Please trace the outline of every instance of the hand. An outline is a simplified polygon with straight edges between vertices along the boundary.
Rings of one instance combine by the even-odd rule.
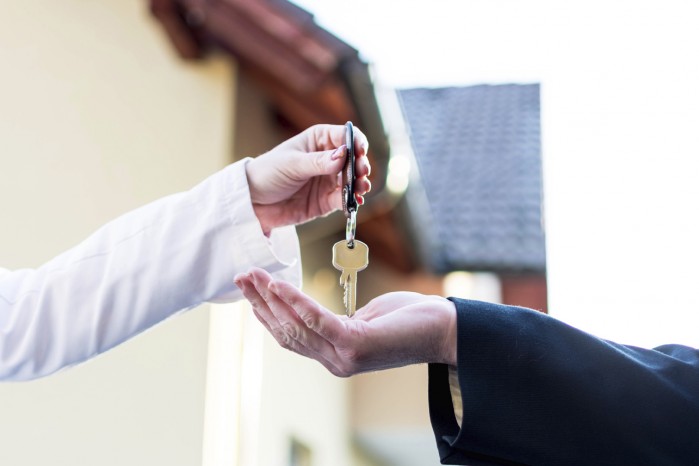
[[[303,223],[319,216],[326,215],[342,207],[341,190],[341,172],[345,163],[347,152],[345,145],[345,127],[341,125],[315,125],[248,163],[246,170],[254,210],[266,235],[275,227]],[[372,188],[368,178],[370,167],[367,156],[368,142],[363,133],[356,126],[354,130],[356,190],[358,204],[363,204],[363,196]]]
[[[236,275],[235,282],[252,305],[256,316],[282,347],[318,361],[336,376],[345,377],[362,372],[379,370],[419,363],[434,362],[456,365],[456,311],[453,303],[444,298],[408,292],[395,292],[379,296],[357,311],[354,317],[339,316],[324,308],[289,283],[274,279],[262,269],[254,268],[249,273]]]

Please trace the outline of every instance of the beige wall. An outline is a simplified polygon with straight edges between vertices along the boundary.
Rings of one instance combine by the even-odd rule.
[[[0,266],[11,268],[35,266],[76,243],[107,220],[156,198],[188,188],[229,161],[234,72],[220,59],[187,65],[178,59],[157,23],[149,16],[145,0],[27,0],[4,3],[0,24],[0,207]],[[201,309],[169,321],[89,363],[37,382],[0,384],[0,465],[201,465],[204,385],[208,313]]]
[[[223,60],[189,63],[178,60],[159,26],[148,16],[146,0],[27,0],[6,5],[0,23],[0,210],[0,266],[14,268],[35,266],[69,247],[111,218],[163,195],[188,188],[228,162],[231,151],[238,157],[261,153],[282,140],[263,97],[244,81],[234,96],[235,74]],[[208,332],[217,322],[201,309],[172,320],[86,364],[40,381],[0,385],[0,465],[201,465]],[[227,444],[223,435],[224,456],[212,447],[206,466],[228,457],[242,466],[281,466],[287,464],[289,443],[292,437],[312,448],[314,465],[346,466],[359,462],[352,459],[350,417],[350,381],[332,376],[319,365],[283,350],[254,322],[247,322],[241,347],[235,339],[240,331],[230,333],[217,348],[225,353],[226,341],[242,353],[237,374],[246,376],[238,394],[243,405],[227,402],[237,411],[240,442]],[[330,268],[330,246],[308,242],[304,248],[305,290],[337,311],[342,301],[335,270]],[[426,427],[424,368],[404,369],[420,381],[402,394],[403,401],[386,399],[409,427]],[[390,372],[357,380],[367,382],[354,403],[356,428],[394,428],[397,423],[376,425],[367,416],[377,404],[371,380],[399,382]],[[388,289],[413,288],[374,265],[363,279],[361,303]],[[207,438],[222,430],[214,422]]]

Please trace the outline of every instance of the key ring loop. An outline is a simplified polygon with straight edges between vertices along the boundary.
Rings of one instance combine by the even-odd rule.
[[[350,214],[347,218],[346,231],[346,239],[348,248],[353,249],[354,247],[354,241],[356,233],[356,218],[357,214],[356,210],[350,210],[349,213]]]

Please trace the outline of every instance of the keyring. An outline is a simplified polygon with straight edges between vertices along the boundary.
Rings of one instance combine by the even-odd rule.
[[[346,239],[348,248],[353,249],[354,247],[354,241],[356,233],[356,217],[357,213],[356,210],[352,210],[347,220],[346,229]]]
[[[356,179],[355,168],[355,155],[354,144],[353,125],[349,120],[345,125],[346,130],[345,137],[345,143],[347,151],[347,157],[343,173],[343,208],[345,216],[349,219],[352,211],[356,212],[359,207],[355,196],[354,183]]]

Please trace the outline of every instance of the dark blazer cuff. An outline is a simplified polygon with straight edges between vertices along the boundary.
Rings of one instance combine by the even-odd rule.
[[[597,338],[542,313],[525,308],[451,298],[457,309],[457,365],[463,405],[462,428],[456,423],[449,388],[447,365],[431,364],[429,368],[429,392],[430,414],[442,464],[504,465],[513,464],[580,466],[632,464],[636,465],[695,464],[699,454],[699,444],[696,440],[699,424],[699,350],[677,345],[668,345],[650,350],[622,345]]]

